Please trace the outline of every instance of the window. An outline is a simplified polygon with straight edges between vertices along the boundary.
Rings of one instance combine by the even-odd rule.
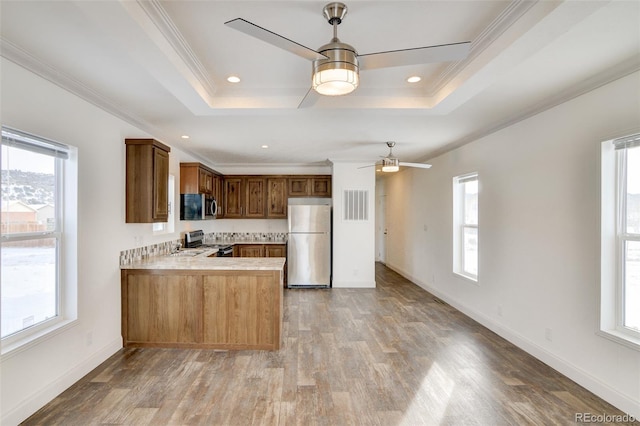
[[[604,142],[602,146],[601,247],[601,330],[618,340],[629,343],[640,350],[640,134]]]
[[[453,185],[453,245],[454,249],[453,258],[453,268],[454,272],[477,282],[478,275],[478,173],[471,173],[454,178]]]
[[[173,233],[175,229],[175,208],[174,204],[175,190],[175,176],[170,174],[168,181],[168,213],[167,222],[157,222],[152,224],[152,230],[154,234],[162,234]]]
[[[63,257],[71,252],[65,249],[64,217],[63,194],[65,187],[65,167],[72,177],[75,172],[69,164],[71,149],[64,145],[2,126],[1,167],[2,210],[1,223],[2,242],[0,259],[1,265],[1,338],[10,340],[27,332],[40,331],[68,318],[71,311],[63,283],[66,277],[71,278],[74,274],[65,275]],[[69,201],[73,199],[76,194],[69,194]]]

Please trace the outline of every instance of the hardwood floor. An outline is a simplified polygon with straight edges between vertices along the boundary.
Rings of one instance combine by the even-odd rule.
[[[456,425],[572,424],[576,413],[623,415],[617,409],[382,265],[376,266],[377,289],[286,290],[285,297],[284,345],[280,351],[231,351],[160,349],[123,349],[25,421],[26,425],[152,424],[245,425]]]

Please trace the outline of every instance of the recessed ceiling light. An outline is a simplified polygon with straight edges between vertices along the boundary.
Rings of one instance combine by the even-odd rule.
[[[261,145],[261,148],[264,149],[268,149],[269,147],[269,146],[265,144],[266,145]]]
[[[231,83],[238,83],[240,82],[240,78],[234,75],[227,77],[227,81]]]
[[[181,138],[184,139],[188,139],[191,138],[187,135],[182,135]]]
[[[407,82],[411,83],[415,83],[421,81],[421,77],[417,76],[412,76],[407,79]]]

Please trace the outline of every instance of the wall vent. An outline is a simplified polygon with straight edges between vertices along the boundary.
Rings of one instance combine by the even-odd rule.
[[[343,219],[346,221],[368,221],[368,190],[344,190]]]

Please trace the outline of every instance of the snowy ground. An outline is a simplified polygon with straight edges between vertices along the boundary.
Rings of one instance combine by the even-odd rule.
[[[3,245],[1,252],[2,265],[1,270],[2,295],[1,314],[1,335],[5,336],[56,315],[56,303],[55,280],[56,269],[55,262],[55,247],[10,247]]]

